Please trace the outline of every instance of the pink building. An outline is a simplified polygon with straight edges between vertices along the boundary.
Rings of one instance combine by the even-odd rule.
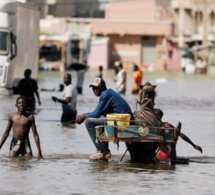
[[[160,69],[161,70],[166,69],[170,70],[175,69],[180,69],[180,64],[175,62],[171,53],[172,48],[169,45],[168,38],[173,34],[173,22],[169,19],[168,11],[166,8],[170,1],[142,0],[129,0],[127,1],[120,1],[118,2],[114,1],[107,4],[105,11],[105,19],[95,19],[91,21],[92,29],[92,35],[96,35],[98,37],[107,37],[108,40],[102,45],[94,45],[93,50],[101,51],[100,54],[104,50],[107,57],[103,63],[104,67],[108,68],[113,67],[114,62],[117,60],[123,62],[125,67],[131,67],[132,62],[142,65],[150,66],[156,69]],[[98,57],[99,54],[91,52],[89,56],[89,64]],[[101,47],[101,49],[95,48],[94,47]],[[174,66],[171,65],[173,62]]]

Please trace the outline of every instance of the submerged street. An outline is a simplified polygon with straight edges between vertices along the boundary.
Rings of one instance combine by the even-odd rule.
[[[35,195],[44,194],[135,194],[143,192],[153,194],[214,194],[215,190],[213,179],[215,175],[215,168],[214,141],[215,135],[214,131],[215,123],[215,85],[214,78],[198,75],[185,75],[173,73],[158,74],[152,73],[145,73],[142,83],[149,81],[153,84],[157,85],[157,94],[155,107],[160,108],[164,111],[163,121],[167,121],[176,126],[179,120],[182,124],[182,132],[188,136],[197,145],[201,146],[203,150],[203,154],[200,153],[187,143],[179,139],[177,146],[177,155],[183,157],[191,158],[190,165],[171,165],[167,163],[156,165],[133,164],[129,163],[129,157],[128,152],[121,162],[119,162],[126,149],[123,143],[120,143],[118,151],[116,144],[110,143],[110,148],[113,155],[112,159],[107,163],[89,162],[88,158],[90,154],[96,151],[85,128],[84,124],[80,125],[77,124],[73,127],[63,127],[60,123],[60,117],[62,112],[60,104],[54,103],[51,99],[52,96],[60,97],[60,93],[58,90],[59,86],[63,81],[63,73],[59,72],[40,72],[38,83],[40,89],[47,89],[51,91],[39,91],[41,99],[42,105],[37,104],[36,123],[38,132],[40,137],[42,150],[44,159],[38,160],[36,146],[31,132],[30,139],[35,158],[29,160],[21,158],[12,160],[8,158],[8,155],[12,132],[1,149],[0,154],[1,179],[0,188],[0,193],[5,195],[10,194]],[[99,98],[96,98],[88,84],[95,78],[96,72],[90,69],[85,76],[83,95],[79,95],[77,104],[78,114],[92,111],[97,104]],[[1,122],[0,135],[1,137],[7,125],[7,117],[9,113],[16,111],[15,105],[15,101],[18,95],[14,95],[9,97],[0,97],[0,118]],[[131,95],[132,81],[132,71],[128,69],[127,93],[123,97],[127,100],[133,112],[136,108],[137,95]],[[115,90],[115,84],[113,80],[114,71],[109,70],[104,73],[104,78],[106,81],[107,87]],[[76,76],[75,72],[71,72],[74,85],[76,82]]]

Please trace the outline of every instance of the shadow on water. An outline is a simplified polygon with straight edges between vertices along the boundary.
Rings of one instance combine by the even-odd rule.
[[[180,164],[173,165],[168,161],[164,161],[160,163],[154,164],[132,163],[131,164],[128,155],[127,156],[125,160],[121,161],[120,160],[121,156],[119,155],[113,155],[111,160],[107,162],[101,162],[103,161],[95,162],[90,162],[88,156],[89,158],[89,154],[51,154],[53,155],[48,155],[44,158],[43,159],[39,159],[35,157],[28,159],[30,158],[23,157],[19,157],[11,159],[8,157],[3,155],[0,159],[2,167],[3,165],[8,166],[8,163],[10,163],[10,168],[14,171],[25,171],[30,169],[39,164],[55,163],[59,161],[68,162],[66,161],[73,162],[78,161],[78,163],[82,163],[87,164],[95,171],[100,171],[123,172],[140,172],[151,171],[153,174],[153,169],[154,171],[165,170],[174,171],[176,168],[176,166],[190,166],[188,165],[192,163],[209,164],[215,164],[215,157],[210,157],[206,156],[202,157],[186,157],[186,159],[189,159],[189,164],[183,165],[184,164],[178,165]]]
[[[94,162],[93,166],[94,164],[95,171],[103,171],[107,170],[109,171],[122,173],[125,172],[134,172],[132,173],[139,172],[152,171],[153,173],[153,170],[175,170],[175,166],[170,164],[170,163],[151,164],[135,163],[130,163],[130,161],[121,162],[112,160],[113,161],[107,162]]]
[[[135,172],[159,170],[175,170],[176,168],[176,166],[189,166],[190,163],[212,164],[215,164],[215,157],[186,157],[186,159],[189,159],[189,164],[182,164],[170,165],[172,164],[168,161],[166,161],[156,164],[152,164],[134,163],[130,163],[130,161],[129,160],[121,162],[117,161],[116,159],[111,161],[107,163],[103,162],[99,162],[95,163],[99,170],[110,168],[110,165],[114,171],[128,171]],[[119,159],[119,156],[118,157]]]
[[[10,165],[10,170],[15,171],[25,171],[30,169],[34,167],[33,166],[39,162],[39,159],[37,158],[30,158],[22,157],[12,158],[12,159],[6,156],[4,156],[0,158],[1,162],[1,165],[6,167],[7,166],[8,168],[8,162]]]
[[[214,164],[215,162],[215,157],[211,157],[205,156],[203,157],[189,157],[191,158],[187,157],[191,160],[189,160],[190,163],[194,163],[209,164]]]

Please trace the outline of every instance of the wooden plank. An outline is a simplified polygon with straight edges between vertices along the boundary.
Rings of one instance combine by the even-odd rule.
[[[100,125],[100,129],[103,128],[104,135],[100,138],[107,140],[117,138],[121,140],[122,141],[126,140],[126,141],[130,140],[137,141],[150,141],[167,142],[175,140],[177,134],[176,133],[177,130],[174,128],[154,127],[150,127],[130,126],[124,126],[104,125],[102,128]],[[101,135],[101,130],[99,134]]]
[[[162,142],[160,143],[164,142],[169,143],[174,142],[174,139],[162,139],[159,137],[151,136],[153,137],[137,137],[121,138],[117,137],[117,139],[119,142]],[[114,137],[109,137],[104,134],[106,133],[104,133],[98,137],[98,140],[101,142],[114,142],[117,140]]]

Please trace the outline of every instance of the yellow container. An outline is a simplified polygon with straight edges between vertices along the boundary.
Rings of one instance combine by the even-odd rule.
[[[107,120],[107,124],[110,125],[114,125],[114,121],[116,121],[118,126],[129,126],[130,124],[130,118],[131,118],[130,114],[123,114],[117,113],[113,113],[111,114],[107,114],[106,116]]]

